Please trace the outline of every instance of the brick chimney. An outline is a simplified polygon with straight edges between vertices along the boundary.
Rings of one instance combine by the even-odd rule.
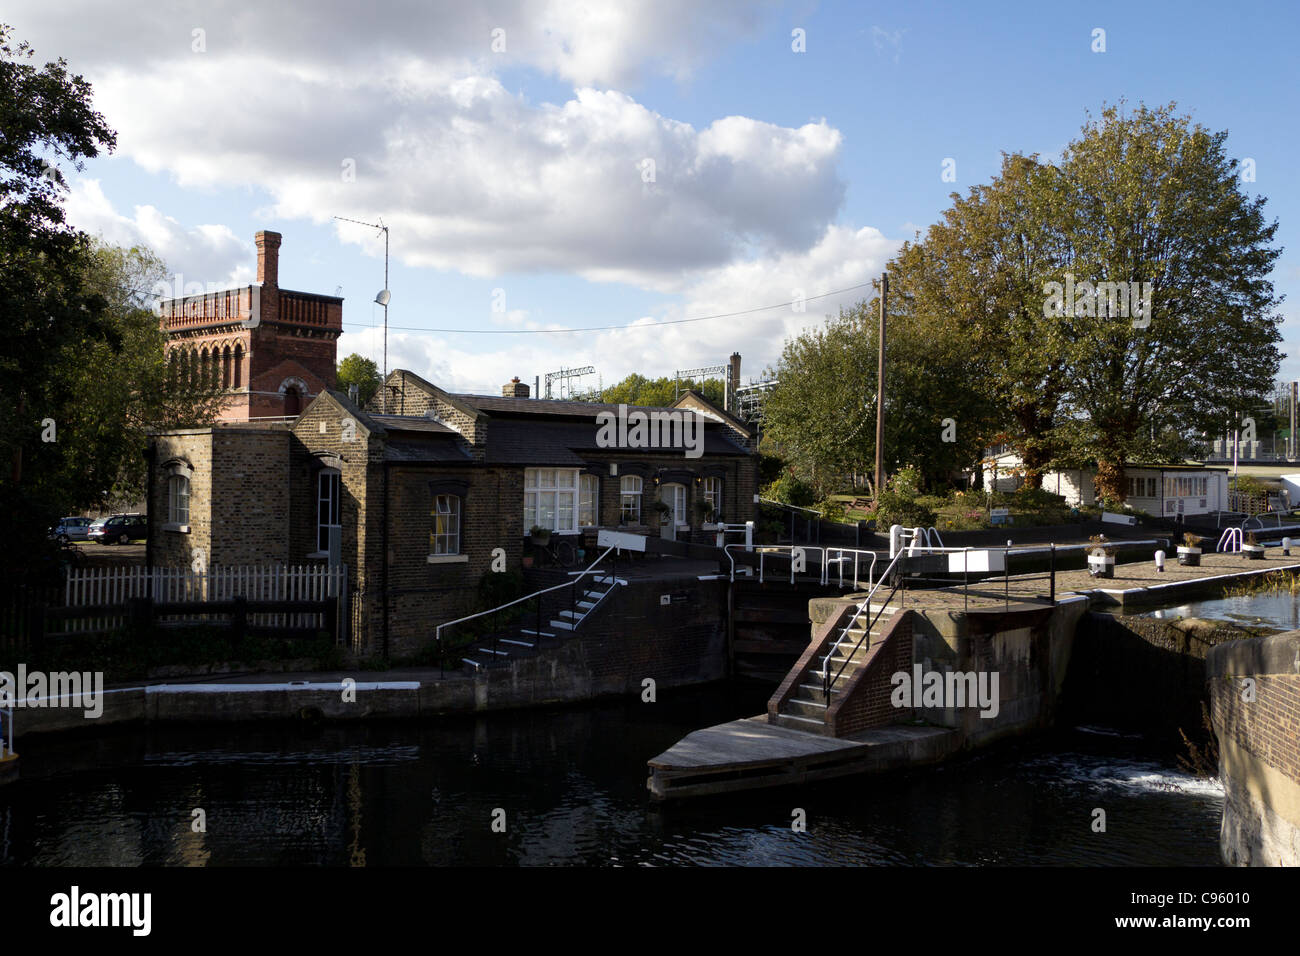
[[[737,404],[734,391],[740,386],[741,362],[741,353],[735,352],[730,357],[728,382],[724,394],[724,410],[735,413]]]
[[[509,382],[502,386],[502,396],[513,398],[526,398],[530,397],[530,388],[526,383],[522,383],[517,375]]]
[[[257,269],[257,281],[267,287],[278,288],[278,253],[282,238],[281,234],[271,231],[258,231],[255,236],[255,240],[258,252]]]

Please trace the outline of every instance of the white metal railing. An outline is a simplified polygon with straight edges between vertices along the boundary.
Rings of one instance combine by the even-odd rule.
[[[878,553],[872,550],[808,545],[760,545],[757,549],[759,560],[758,570],[760,584],[765,581],[765,561],[768,554],[789,556],[789,582],[794,583],[797,571],[796,551],[806,557],[803,570],[807,569],[806,559],[809,554],[816,552],[820,554],[820,566],[819,583],[829,587],[834,566],[839,588],[845,587],[846,569],[851,563],[852,573],[849,578],[850,586],[856,589],[863,586],[861,572],[863,563],[867,563],[866,587],[870,587],[873,580]],[[728,545],[723,548],[730,563],[730,580],[734,582],[736,575],[736,562],[731,549],[740,549],[740,545]],[[745,551],[754,551],[754,548],[746,546]]]
[[[1221,535],[1215,550],[1220,553],[1238,553],[1242,551],[1243,537],[1242,528],[1228,527]]]
[[[822,512],[816,509],[793,505],[775,500],[763,498],[756,495],[755,502],[774,506],[786,509],[805,512],[820,517],[822,516]]]
[[[731,534],[740,534],[744,536],[745,548],[748,552],[753,550],[754,523],[752,520],[741,524],[717,524],[716,529],[717,536],[716,547],[726,548],[726,535]]]
[[[899,550],[906,549],[911,556],[920,550],[922,554],[945,550],[938,530],[934,526],[909,528],[899,525],[895,525],[890,527],[890,554],[892,558]]]
[[[159,603],[182,603],[229,600],[240,597],[250,600],[283,601],[319,601],[338,598],[346,592],[347,565],[320,566],[218,566],[199,571],[190,568],[140,567],[91,568],[69,569],[65,583],[64,606],[70,608],[124,605],[129,599],[149,597]],[[314,616],[309,614],[250,614],[249,621],[257,626],[309,626]],[[102,629],[103,624],[89,618],[72,618],[65,623],[69,631]],[[205,615],[185,615],[181,620],[200,621]]]
[[[856,608],[848,621],[842,629],[834,644],[826,654],[819,675],[822,679],[824,691],[829,695],[831,660],[837,653],[851,630],[864,613],[869,616],[872,598],[889,577],[903,556],[904,552],[900,551],[892,557],[890,562],[864,599]],[[869,637],[871,622],[868,618],[864,637]],[[825,703],[829,709],[830,703],[828,698]]]
[[[575,587],[582,578],[592,573],[599,563],[617,548],[610,546],[585,569],[579,572],[568,572],[573,580],[539,590],[496,607],[439,624],[435,630],[435,636],[441,653],[443,629],[467,621],[497,613],[507,608],[523,603],[551,592],[570,587]],[[614,587],[625,582],[614,579],[606,594],[613,591]]]

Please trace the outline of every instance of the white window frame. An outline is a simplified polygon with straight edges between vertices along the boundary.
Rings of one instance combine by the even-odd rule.
[[[321,468],[317,474],[315,498],[316,529],[315,534],[316,551],[312,555],[318,557],[329,556],[329,529],[336,527],[341,528],[341,470],[334,468]],[[330,495],[323,494],[327,485],[330,490]],[[328,510],[328,514],[322,514],[323,506]]]
[[[190,503],[192,496],[192,486],[191,482],[192,470],[189,465],[182,461],[173,461],[167,465],[168,476],[167,483],[168,506],[166,522],[163,526],[163,530],[181,533],[190,533]],[[178,509],[179,497],[176,490],[184,484],[184,511],[183,516]]]
[[[451,494],[438,494],[433,496],[430,513],[431,522],[430,535],[430,557],[449,557],[461,555],[461,541],[463,506],[463,500],[460,496]],[[438,531],[439,524],[445,517],[452,526],[451,530]]]
[[[599,500],[600,484],[599,477],[593,474],[581,473],[578,479],[578,528],[590,528],[597,527],[599,522]]]
[[[557,534],[577,534],[579,530],[578,519],[579,469],[559,468],[529,468],[525,470],[524,487],[524,533],[528,533],[535,525]],[[549,498],[549,515],[543,514],[548,504]],[[564,514],[567,509],[568,517],[564,521]]]
[[[702,496],[704,500],[713,506],[713,513],[708,522],[709,525],[716,525],[722,523],[722,479],[718,477],[704,477],[702,484]]]
[[[642,500],[644,492],[643,478],[637,475],[625,475],[620,478],[620,503],[619,507],[620,523],[627,525],[640,525],[642,517]],[[633,513],[629,518],[629,508]]]

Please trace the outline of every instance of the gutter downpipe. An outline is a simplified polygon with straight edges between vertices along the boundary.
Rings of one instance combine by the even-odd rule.
[[[151,523],[154,517],[155,503],[155,474],[157,450],[157,442],[156,437],[151,437],[144,452],[148,470],[147,479],[146,504],[147,521]],[[146,569],[149,580],[149,588],[148,595],[151,600],[155,598],[154,589],[154,558],[155,536],[147,527],[146,546]]]

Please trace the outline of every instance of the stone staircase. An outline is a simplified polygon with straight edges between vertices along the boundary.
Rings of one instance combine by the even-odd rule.
[[[898,608],[873,604],[859,610],[841,631],[838,640],[828,641],[825,651],[817,654],[804,666],[793,695],[783,703],[778,713],[770,721],[785,728],[822,734],[827,733],[826,720],[827,708],[838,695],[843,693],[856,673],[865,665],[884,639],[883,635]],[[830,676],[839,675],[830,686],[830,698],[826,695],[822,673],[829,657]],[[868,640],[863,640],[868,622],[875,619]]]
[[[462,656],[463,665],[473,671],[508,664],[510,660],[534,655],[543,647],[569,637],[594,612],[617,586],[626,586],[627,581],[604,573],[585,579],[574,601],[567,590],[555,591],[543,602],[540,631],[537,625],[537,614],[525,614],[523,620],[512,627],[480,640]]]

